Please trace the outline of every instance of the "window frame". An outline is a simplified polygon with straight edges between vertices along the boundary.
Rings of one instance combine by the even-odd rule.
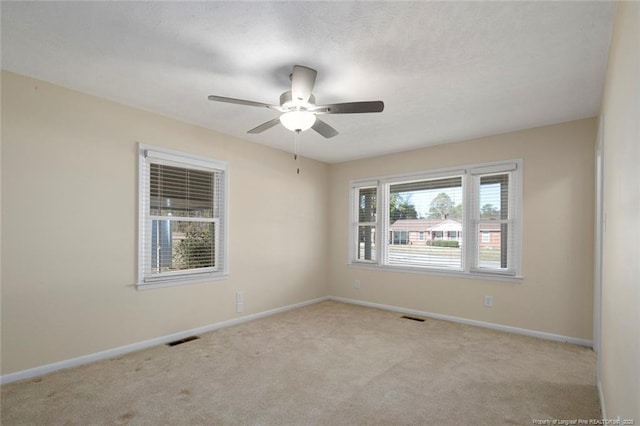
[[[522,201],[523,159],[511,159],[509,160],[467,165],[412,173],[353,180],[349,182],[350,204],[350,219],[348,261],[348,266],[362,268],[421,273],[436,275],[455,276],[492,280],[520,282],[522,278]],[[390,185],[411,181],[427,180],[450,177],[456,175],[462,176],[462,234],[463,248],[461,252],[461,268],[455,269],[424,266],[389,264],[388,259],[389,242],[382,237],[390,233],[389,209]],[[509,173],[508,199],[511,224],[510,246],[507,248],[508,266],[506,270],[492,269],[479,267],[478,256],[480,252],[481,237],[478,231],[479,215],[471,213],[475,209],[479,211],[480,177],[492,174]],[[377,204],[376,239],[375,243],[378,255],[376,261],[361,261],[354,256],[356,248],[352,236],[354,232],[354,220],[358,212],[356,202],[359,188],[377,186]]]
[[[136,287],[139,290],[184,285],[199,282],[225,279],[229,273],[228,268],[228,168],[227,162],[165,148],[138,143],[138,266]],[[218,214],[211,218],[196,218],[176,216],[172,219],[166,219],[172,216],[162,216],[152,215],[150,209],[151,200],[150,177],[151,164],[160,164],[185,168],[192,170],[219,173],[219,193],[214,193],[213,201],[219,210]],[[151,274],[150,256],[152,240],[152,224],[153,220],[163,220],[191,222],[212,223],[215,228],[212,237],[215,256],[215,265],[211,267],[196,268],[165,272],[161,274]]]

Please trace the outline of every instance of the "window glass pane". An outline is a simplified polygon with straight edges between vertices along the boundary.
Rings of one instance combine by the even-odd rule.
[[[371,222],[376,222],[376,214],[377,192],[377,188],[373,187],[371,188],[360,188],[358,192],[358,210],[358,222],[362,223]]]
[[[357,259],[360,260],[369,260],[371,261],[376,260],[375,233],[375,226],[364,225],[359,225],[358,228]]]
[[[463,203],[462,176],[452,177],[399,183],[390,185],[389,209],[388,264],[393,265],[400,265],[455,269],[462,269],[462,221]]]
[[[192,269],[215,267],[215,251],[214,247],[215,235],[215,224],[211,222],[197,222],[174,220],[152,220],[151,274],[160,274],[164,272]]]
[[[509,173],[480,176],[479,200],[478,204],[480,221],[480,239],[478,257],[478,267],[484,269],[507,270],[509,262],[510,234],[508,225],[505,221],[509,219]]]
[[[508,219],[508,196],[509,174],[497,174],[499,175],[482,176],[480,179],[479,206],[479,214],[481,219]]]
[[[481,237],[479,245],[478,260],[478,267],[482,269],[503,270],[508,270],[508,258],[509,248],[512,242],[509,238],[510,233],[509,231],[510,225],[506,223],[479,223],[479,230]]]
[[[214,218],[214,201],[215,173],[152,163],[150,163],[150,214],[158,216],[168,216]]]

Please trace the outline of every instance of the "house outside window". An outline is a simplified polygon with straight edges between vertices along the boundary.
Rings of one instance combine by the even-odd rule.
[[[357,199],[362,190],[375,191],[377,204],[376,211],[382,211],[367,226],[378,228],[389,237],[377,241],[377,258],[368,262],[368,267],[415,270],[419,271],[487,276],[521,277],[520,258],[522,159],[465,166],[455,169],[446,169],[352,182],[352,193]],[[361,264],[352,241],[349,261],[351,265]],[[353,202],[351,209],[354,220],[363,203]],[[352,232],[362,225],[352,220]]]
[[[140,144],[139,149],[139,222],[138,289],[153,288],[221,278],[227,274],[226,249],[226,180],[227,168],[226,163],[202,157]]]

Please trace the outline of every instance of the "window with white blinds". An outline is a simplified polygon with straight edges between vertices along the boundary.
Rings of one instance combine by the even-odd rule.
[[[474,168],[470,170],[471,180],[471,195],[472,208],[470,221],[473,227],[472,237],[475,250],[473,249],[470,268],[476,272],[515,275],[519,269],[520,260],[516,250],[519,243],[520,220],[519,215],[520,206],[518,201],[521,197],[520,190],[516,190],[516,185],[519,179],[519,168],[517,163],[511,162],[494,166]]]
[[[214,160],[150,146],[140,145],[139,190],[140,199],[139,214],[139,269],[138,288],[164,286],[218,278],[226,274],[226,163]]]
[[[357,242],[356,256],[359,261],[372,262],[376,260],[376,234],[377,194],[377,189],[374,185],[373,187],[362,187],[358,189],[358,203],[357,222],[354,228],[357,234]]]
[[[455,175],[450,176],[393,183],[389,185],[389,238],[386,253],[386,263],[390,265],[428,267],[458,270],[462,270],[462,252],[460,248],[462,237],[462,175]],[[422,231],[423,238],[419,239]]]
[[[350,263],[368,266],[482,276],[520,277],[521,187],[522,160],[511,160],[506,162],[464,166],[454,169],[446,169],[401,176],[393,176],[352,182]]]

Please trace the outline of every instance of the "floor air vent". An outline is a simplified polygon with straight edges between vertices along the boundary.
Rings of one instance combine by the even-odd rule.
[[[411,320],[420,322],[424,322],[425,320],[426,319],[410,316],[402,316],[402,318]]]
[[[185,343],[195,340],[199,339],[201,337],[195,336],[191,336],[179,340],[167,343],[166,345],[171,347]]]

